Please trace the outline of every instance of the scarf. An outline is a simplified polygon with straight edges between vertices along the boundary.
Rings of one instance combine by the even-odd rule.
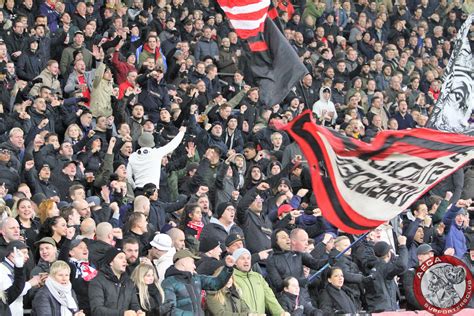
[[[195,230],[196,230],[197,234],[195,235],[196,239],[198,239],[199,241],[200,235],[204,226],[205,225],[201,222],[188,222],[187,226]]]
[[[45,285],[54,298],[61,304],[61,316],[72,316],[74,311],[74,313],[78,311],[77,304],[72,295],[72,286],[70,282],[68,285],[62,285],[55,281],[51,278],[47,278]]]
[[[155,55],[155,61],[158,61],[161,57],[160,51],[159,47],[155,48],[154,52],[149,46],[148,43],[145,43],[143,46],[143,50],[147,51],[147,52]]]
[[[87,261],[78,260],[71,258],[70,260],[76,267],[76,273],[75,277],[76,279],[80,277],[84,280],[88,282],[97,276],[98,272],[94,267],[90,266],[90,263]]]

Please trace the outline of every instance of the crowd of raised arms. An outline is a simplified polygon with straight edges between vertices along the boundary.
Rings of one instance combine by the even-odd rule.
[[[341,257],[334,258],[359,237],[340,231],[325,219],[317,203],[317,188],[312,188],[311,173],[298,145],[276,126],[287,123],[307,109],[312,110],[317,123],[368,143],[381,131],[424,127],[440,92],[441,78],[452,51],[457,31],[474,8],[473,1],[447,0],[300,0],[272,1],[279,15],[274,19],[308,71],[280,104],[265,105],[243,59],[248,54],[247,43],[239,39],[215,0],[0,0],[0,30],[0,315],[73,316],[203,315],[326,315],[424,309],[415,298],[413,284],[415,269],[432,256],[446,254],[462,259],[474,273],[474,220],[468,219],[474,192],[474,166],[469,164],[428,192],[401,215],[375,229]],[[315,278],[308,278],[326,264],[331,265]]]

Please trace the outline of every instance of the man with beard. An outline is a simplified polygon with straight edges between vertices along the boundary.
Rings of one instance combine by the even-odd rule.
[[[132,273],[135,268],[140,264],[139,255],[139,244],[138,240],[132,237],[128,237],[130,238],[125,238],[123,241],[123,252],[125,253],[127,262],[127,267],[126,272],[130,277]]]

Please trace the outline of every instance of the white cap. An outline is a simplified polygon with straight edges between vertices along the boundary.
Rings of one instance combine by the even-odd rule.
[[[170,236],[166,234],[157,234],[150,243],[151,246],[157,248],[158,250],[165,251],[169,251],[172,247],[172,240]]]

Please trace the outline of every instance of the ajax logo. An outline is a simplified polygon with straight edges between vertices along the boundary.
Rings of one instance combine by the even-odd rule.
[[[429,312],[436,315],[451,315],[463,309],[469,302],[472,296],[473,278],[469,270],[461,260],[451,256],[440,256],[431,258],[425,261],[416,271],[414,281],[414,291],[416,298],[421,305]]]

